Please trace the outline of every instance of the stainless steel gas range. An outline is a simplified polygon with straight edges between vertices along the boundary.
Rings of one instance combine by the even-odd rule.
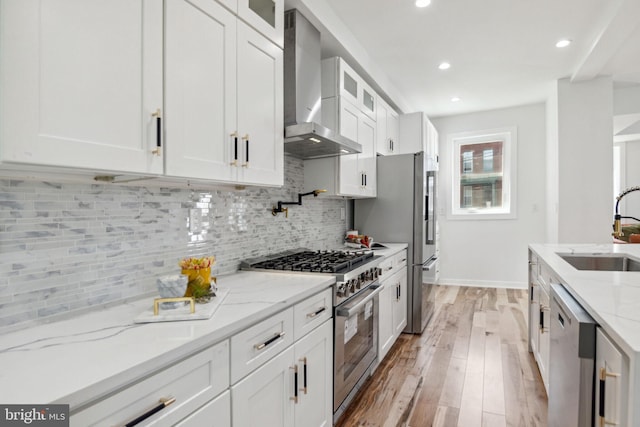
[[[333,289],[334,331],[334,422],[340,417],[366,379],[370,376],[372,365],[377,358],[378,294],[382,289],[377,282],[380,271],[378,266],[383,258],[368,251],[312,251],[304,249],[298,249],[268,256],[245,261],[239,266],[244,270],[268,270],[281,272],[331,274],[337,279]]]

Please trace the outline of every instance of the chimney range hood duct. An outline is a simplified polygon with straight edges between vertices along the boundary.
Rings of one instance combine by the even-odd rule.
[[[321,55],[320,32],[303,16],[296,9],[285,11],[284,70],[284,112],[285,126],[284,151],[301,159],[308,159],[337,156],[344,154],[353,154],[362,152],[362,145],[335,132],[321,125]]]

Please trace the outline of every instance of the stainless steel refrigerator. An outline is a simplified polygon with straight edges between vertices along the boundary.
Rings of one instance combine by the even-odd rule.
[[[375,242],[408,243],[408,257],[409,261],[407,299],[407,325],[404,332],[419,334],[423,331],[434,312],[435,294],[434,285],[426,273],[433,268],[437,260],[435,247],[436,229],[436,172],[427,170],[425,152],[377,157],[377,198],[356,200],[354,204],[354,227],[362,233],[373,236]]]

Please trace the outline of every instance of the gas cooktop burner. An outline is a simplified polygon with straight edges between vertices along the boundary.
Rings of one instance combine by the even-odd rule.
[[[367,261],[373,257],[373,252],[355,252],[325,251],[303,251],[288,253],[281,255],[276,255],[266,260],[248,264],[249,268],[293,271],[330,273],[335,273],[343,271],[348,271]]]

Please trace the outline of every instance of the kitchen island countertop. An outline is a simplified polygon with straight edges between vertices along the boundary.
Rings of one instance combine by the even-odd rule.
[[[152,305],[154,298],[147,298],[115,307],[97,309],[93,312],[65,320],[8,333],[0,337],[0,404],[40,404],[57,403],[70,404],[71,410],[90,401],[110,393],[157,370],[170,365],[198,351],[223,340],[244,329],[332,285],[335,277],[323,275],[252,272],[239,272],[231,275],[218,277],[218,287],[229,289],[229,294],[209,320],[198,320],[136,324],[133,319]]]
[[[562,284],[597,322],[631,358],[637,358],[640,354],[640,272],[598,271],[577,270],[557,254],[598,254],[605,253],[627,254],[632,257],[640,259],[640,245],[628,244],[531,244],[530,249],[540,257],[555,272]]]

